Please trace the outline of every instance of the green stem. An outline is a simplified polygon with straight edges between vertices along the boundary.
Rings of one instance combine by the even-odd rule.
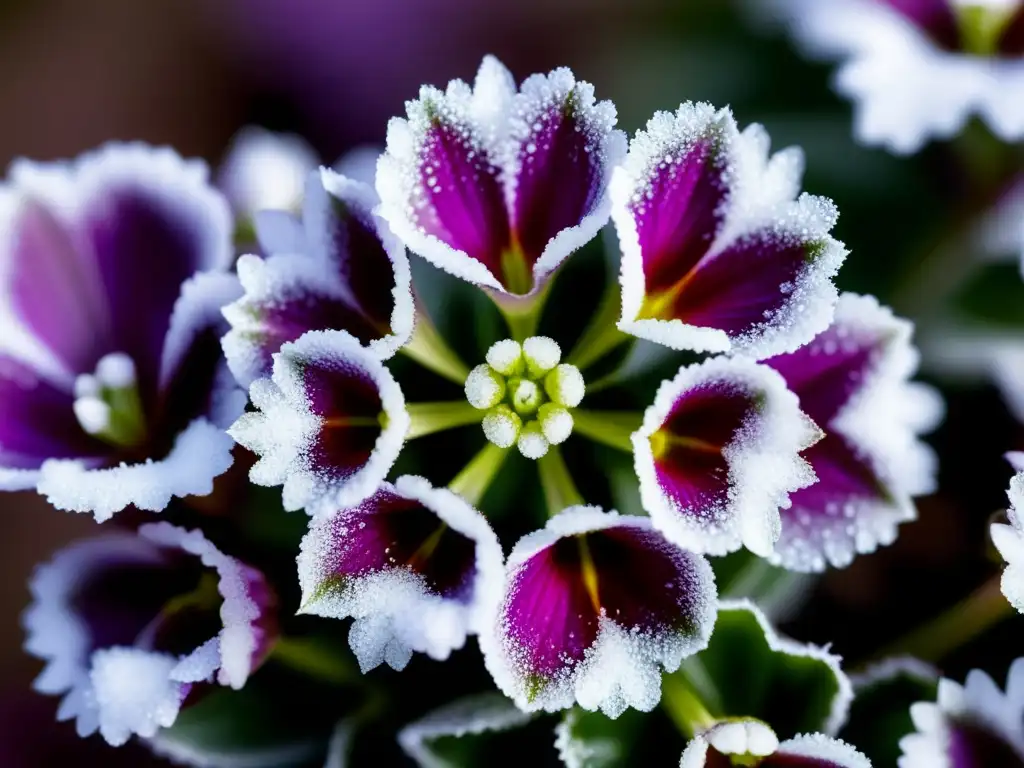
[[[999,576],[995,576],[962,601],[935,618],[884,648],[875,657],[879,659],[895,656],[912,656],[926,662],[937,662],[953,651],[966,644],[1014,613],[1012,608],[1002,593]]]
[[[535,334],[553,283],[554,276],[549,276],[545,285],[533,295],[519,296],[500,293],[496,291],[487,291],[505,319],[512,339],[521,342]]]
[[[568,357],[567,362],[583,370],[599,360],[622,343],[632,340],[632,337],[620,331],[616,326],[621,310],[621,301],[617,281],[612,281],[591,321]]]
[[[459,385],[463,385],[469,373],[469,368],[446,343],[429,317],[421,308],[417,307],[417,311],[413,333],[408,343],[402,347],[400,351],[424,367]]]
[[[662,682],[662,706],[679,730],[689,738],[715,724],[717,720],[707,709],[695,691],[686,681],[682,675],[677,673],[664,676]]]
[[[603,411],[591,411],[578,409],[573,412],[574,424],[574,431],[592,440],[629,453],[633,451],[631,436],[642,424],[642,414],[631,412]]]
[[[410,427],[405,439],[409,440],[446,430],[480,422],[483,418],[486,412],[475,408],[465,401],[409,403],[406,408],[411,420]]]
[[[362,680],[362,676],[350,660],[316,638],[293,637],[281,636],[276,640],[270,653],[270,659],[315,679],[338,685],[348,684]]]
[[[501,448],[488,442],[484,447],[449,484],[448,489],[460,495],[472,506],[478,506],[483,496],[493,481],[508,454],[509,449]]]
[[[549,515],[554,516],[566,508],[583,504],[584,500],[574,483],[558,446],[552,445],[547,453],[537,461],[537,465]]]

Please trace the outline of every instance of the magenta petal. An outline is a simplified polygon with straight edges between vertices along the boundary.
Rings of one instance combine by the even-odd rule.
[[[72,374],[90,371],[99,357],[109,349],[109,322],[104,292],[95,266],[74,240],[74,236],[43,203],[29,200],[22,204],[8,223],[11,239],[8,272],[10,299],[15,315],[45,346],[49,348]]]
[[[48,458],[77,458],[94,459],[108,455],[111,449],[82,430],[72,410],[73,395],[49,382],[23,363],[8,357],[0,356],[0,467],[18,469],[37,469]]]
[[[943,48],[954,50],[960,46],[960,37],[958,23],[950,0],[874,0],[889,7],[910,21]]]
[[[769,756],[759,763],[759,768],[845,768],[845,766],[830,760],[812,757],[796,755],[788,755],[780,753]]]
[[[950,725],[949,758],[951,762],[951,768],[984,768],[988,766],[998,766],[1002,768],[1021,768],[1024,764],[1024,760],[1005,739],[983,726],[968,722],[957,722]]]

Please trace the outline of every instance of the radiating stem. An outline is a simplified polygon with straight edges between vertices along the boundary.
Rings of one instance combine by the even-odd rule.
[[[694,689],[689,685],[680,673],[665,675],[662,680],[662,706],[679,730],[689,738],[715,724],[716,719],[708,710]]]
[[[880,659],[895,656],[911,656],[927,662],[936,662],[1015,613],[1000,589],[1000,576],[994,576],[968,597],[940,615],[884,648],[876,657]]]
[[[553,283],[553,276],[549,276],[545,284],[533,295],[519,296],[501,293],[493,290],[487,291],[502,314],[508,326],[511,338],[520,342],[535,334]]]
[[[427,314],[418,307],[413,333],[409,341],[400,351],[424,367],[462,386],[469,373],[469,368],[446,343]]]
[[[633,451],[631,435],[640,428],[643,419],[642,414],[631,412],[605,411],[591,411],[578,409],[573,412],[574,422],[574,431],[592,440],[629,453]]]
[[[488,442],[484,447],[449,484],[448,489],[460,495],[471,505],[477,506],[496,476],[508,454],[509,449],[499,447]]]
[[[410,417],[410,427],[405,439],[413,439],[445,430],[480,422],[483,418],[486,412],[475,408],[465,401],[410,403],[406,407]]]
[[[558,446],[553,445],[544,456],[537,461],[538,470],[548,510],[549,516],[554,516],[567,507],[584,504],[584,500],[574,483]]]
[[[597,310],[580,339],[566,360],[582,370],[596,362],[622,343],[632,340],[632,337],[620,331],[616,326],[621,310],[620,294],[617,281],[612,281]]]

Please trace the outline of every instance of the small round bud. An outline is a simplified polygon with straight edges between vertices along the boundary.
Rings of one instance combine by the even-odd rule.
[[[573,418],[569,410],[562,406],[552,403],[546,403],[539,408],[537,420],[546,439],[553,445],[561,444],[571,435],[574,424]]]
[[[464,384],[465,395],[469,403],[475,408],[482,410],[488,409],[498,404],[504,396],[506,389],[505,382],[502,376],[485,364],[477,366],[471,371]]]
[[[491,409],[485,416],[482,422],[483,431],[488,441],[500,448],[509,448],[515,444],[519,436],[522,426],[522,419],[508,405],[502,404]]]
[[[81,374],[76,377],[74,384],[74,395],[76,398],[95,397],[100,397],[101,393],[101,386],[95,375],[89,374]]]
[[[95,377],[101,385],[110,389],[123,389],[133,386],[136,381],[136,369],[132,360],[127,354],[117,352],[105,355],[96,364]]]
[[[505,339],[492,345],[485,356],[486,362],[496,371],[505,376],[519,375],[523,372],[525,365],[520,344],[512,339]]]
[[[523,343],[523,356],[525,360],[527,372],[531,378],[538,379],[558,365],[561,358],[561,351],[559,345],[551,338],[540,336],[534,336],[526,339]]]
[[[97,435],[110,428],[111,418],[111,408],[106,402],[95,397],[88,396],[79,398],[73,402],[73,411],[80,425],[85,432],[91,435]]]
[[[520,415],[525,416],[535,413],[543,401],[543,394],[539,386],[534,382],[527,379],[516,378],[510,380],[508,384],[508,390],[513,409]]]
[[[545,390],[551,400],[555,403],[569,408],[573,408],[579,405],[585,395],[585,383],[582,375],[576,367],[568,364],[561,364],[546,375],[544,382]]]
[[[549,442],[542,433],[539,423],[535,421],[531,421],[523,427],[518,438],[517,445],[520,452],[524,457],[535,460],[542,458],[548,452],[549,446]]]

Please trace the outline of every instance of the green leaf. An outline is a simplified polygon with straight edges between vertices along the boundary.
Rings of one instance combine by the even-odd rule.
[[[952,308],[961,319],[977,325],[1017,329],[1024,328],[1024,283],[1022,283],[1019,264],[1015,261],[1011,263],[996,263],[980,265],[973,275],[963,282],[959,290],[951,299]]]
[[[724,599],[748,599],[755,603],[772,622],[783,621],[797,613],[806,602],[819,578],[819,574],[797,573],[776,566],[746,550],[741,550],[726,556],[712,559],[712,563],[720,595]]]
[[[814,732],[835,733],[844,722],[852,697],[851,683],[839,666],[839,659],[823,649],[779,637],[756,606],[746,601],[723,601],[708,649],[685,661],[679,672],[697,693],[710,713],[717,717],[752,717],[762,720],[771,726],[782,740],[804,733]]]
[[[402,729],[398,735],[399,745],[421,768],[466,768],[500,763],[510,754],[533,754],[541,757],[536,748],[543,749],[543,742],[538,743],[535,748],[523,742],[531,742],[543,734],[542,729],[530,728],[531,724],[551,719],[522,712],[507,698],[496,692],[489,692],[459,699],[432,712]]]
[[[555,729],[556,739],[555,744],[563,764],[571,768],[623,768],[638,764],[638,748],[640,744],[656,741],[648,738],[651,720],[665,717],[659,713],[642,713],[630,708],[616,719],[611,719],[599,712],[591,712],[575,708],[566,712]],[[680,742],[679,752],[683,751],[681,737],[676,735]]]
[[[937,695],[938,673],[926,664],[910,658],[893,658],[879,663],[862,674],[852,677],[855,697],[850,709],[848,721],[840,733],[842,739],[854,745],[868,756],[875,765],[896,765],[900,753],[899,740],[914,730],[909,711],[911,705],[919,701],[934,701]]]

